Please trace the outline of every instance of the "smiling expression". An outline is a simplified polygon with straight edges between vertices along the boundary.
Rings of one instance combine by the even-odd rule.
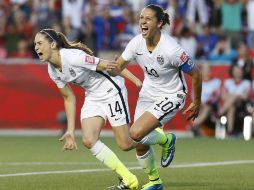
[[[160,30],[162,25],[162,21],[160,22],[159,23],[155,13],[152,9],[148,8],[144,8],[141,13],[140,15],[139,24],[142,36],[146,39],[150,39],[154,37]]]

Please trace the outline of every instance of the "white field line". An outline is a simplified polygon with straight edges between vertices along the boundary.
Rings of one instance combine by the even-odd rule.
[[[0,177],[12,177],[23,176],[42,175],[59,174],[78,173],[85,173],[100,172],[104,172],[111,171],[111,170],[101,168],[103,169],[92,169],[76,170],[58,171],[53,171],[35,172],[22,173],[4,174],[0,174]],[[200,167],[219,166],[231,165],[248,164],[254,164],[254,160],[239,160],[237,161],[230,161],[214,162],[198,163],[182,164],[178,164],[170,166],[170,168],[191,168]],[[133,167],[129,167],[130,170],[138,170],[142,168],[138,166],[137,166]],[[76,165],[76,162],[72,162],[75,163]],[[128,166],[128,163],[124,163],[127,164]],[[38,163],[40,162],[35,162]]]

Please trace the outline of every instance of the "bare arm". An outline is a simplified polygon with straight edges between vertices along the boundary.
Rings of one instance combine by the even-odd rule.
[[[122,76],[128,79],[132,82],[139,88],[143,87],[142,86],[142,81],[134,75],[127,69],[123,69],[123,71],[119,74]]]
[[[121,56],[116,60],[117,66],[115,68],[110,71],[109,72],[110,75],[113,76],[121,75],[121,73],[125,68],[128,64],[130,62],[125,61]],[[124,76],[124,72],[123,75],[121,76]]]
[[[115,61],[111,61],[102,59],[101,58],[96,68],[96,71],[106,71],[110,72],[112,70],[116,68],[117,64],[116,65]]]
[[[196,67],[188,74],[192,77],[192,80],[194,96],[193,102],[190,104],[186,110],[184,110],[183,114],[187,114],[185,113],[189,112],[188,119],[189,120],[195,120],[197,117],[199,113],[201,103],[201,99],[202,83],[202,78],[200,70]]]
[[[64,99],[64,103],[67,119],[67,130],[65,134],[59,139],[60,141],[65,140],[65,143],[63,147],[64,150],[71,150],[75,148],[76,150],[77,146],[75,140],[74,133],[75,129],[75,125],[76,107],[76,99],[74,94],[70,86],[67,84],[64,88],[60,88],[60,91]]]

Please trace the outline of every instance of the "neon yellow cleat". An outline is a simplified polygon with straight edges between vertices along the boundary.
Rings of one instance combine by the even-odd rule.
[[[161,180],[161,179],[158,180],[154,182],[155,181],[151,181],[143,186],[141,190],[163,190],[163,184]]]
[[[113,186],[107,188],[107,190],[136,190],[138,189],[138,185],[139,185],[138,181],[135,175],[131,176],[127,181],[126,179],[124,180],[120,178],[119,181],[120,179],[119,183]]]

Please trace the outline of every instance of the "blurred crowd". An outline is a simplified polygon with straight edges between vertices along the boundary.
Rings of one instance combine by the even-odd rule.
[[[0,0],[0,58],[17,57],[35,57],[33,50],[33,38],[35,33],[44,28],[53,28],[66,34],[69,40],[77,40],[86,43],[96,54],[101,50],[111,50],[123,48],[132,37],[139,33],[138,23],[140,10],[147,5],[152,3],[161,5],[170,16],[171,25],[164,29],[173,36],[178,39],[179,43],[183,46],[192,58],[205,60],[229,62],[233,60],[237,57],[237,49],[243,46],[248,56],[253,59],[254,55],[254,0]]]

